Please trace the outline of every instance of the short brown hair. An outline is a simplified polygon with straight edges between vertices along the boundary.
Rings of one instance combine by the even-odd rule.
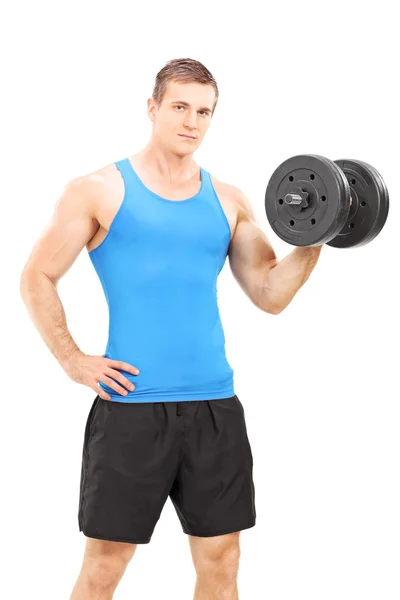
[[[181,83],[186,83],[193,82],[212,85],[215,91],[215,101],[213,109],[213,113],[218,100],[219,94],[216,81],[208,69],[201,63],[193,59],[187,58],[170,60],[156,75],[155,84],[152,95],[157,104],[160,105],[164,96],[168,82],[174,81]]]

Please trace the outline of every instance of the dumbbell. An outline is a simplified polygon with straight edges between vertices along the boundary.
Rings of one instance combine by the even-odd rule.
[[[272,228],[279,237],[288,243],[297,246],[313,246],[325,244],[338,248],[345,248],[361,246],[370,242],[379,234],[385,224],[388,215],[389,205],[388,191],[383,179],[376,169],[367,163],[356,160],[344,159],[333,161],[318,155],[298,155],[284,161],[273,173],[268,183],[265,196],[265,207],[268,220]]]

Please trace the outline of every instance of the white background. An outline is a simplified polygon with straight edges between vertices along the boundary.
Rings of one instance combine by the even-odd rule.
[[[80,568],[86,538],[78,531],[77,512],[83,433],[94,392],[71,381],[48,351],[29,318],[19,294],[19,277],[33,244],[49,221],[58,194],[68,180],[139,151],[148,141],[151,128],[145,109],[158,71],[172,58],[190,57],[202,61],[219,82],[220,100],[209,131],[195,159],[215,176],[244,190],[280,259],[293,249],[271,231],[264,212],[264,192],[270,175],[283,160],[298,153],[316,153],[332,158],[357,158],[373,164],[383,176],[391,194],[391,209],[385,229],[369,246],[347,251],[325,247],[310,279],[283,314],[274,317],[258,310],[238,287],[226,263],[219,280],[219,304],[226,337],[227,358],[235,371],[235,390],[244,405],[253,454],[258,525],[243,533],[239,587],[242,600],[399,600],[400,528],[398,346],[399,335],[398,246],[396,237],[400,215],[398,204],[398,33],[393,4],[357,2],[177,2],[70,2],[13,2],[1,15],[2,90],[1,95],[1,335],[2,341],[1,418],[3,587],[7,600],[31,597],[43,600],[68,599]],[[193,597],[194,575],[188,543],[169,500],[148,546],[140,546],[114,596],[118,600],[135,598],[187,600]],[[58,287],[73,338],[86,353],[103,354],[107,332],[107,309],[102,290],[85,249]]]

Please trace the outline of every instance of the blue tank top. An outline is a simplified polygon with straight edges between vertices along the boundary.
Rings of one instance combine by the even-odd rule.
[[[138,368],[140,372],[138,376],[121,371],[136,387],[125,397],[100,381],[101,388],[111,395],[111,400],[126,402],[158,402],[220,399],[234,396],[233,371],[226,358],[225,339],[217,302],[217,278],[225,263],[231,236],[230,227],[212,183],[208,172],[201,168],[201,189],[196,195],[185,200],[168,200],[149,190],[137,175],[129,157],[115,163],[123,179],[125,188],[123,201],[103,241],[88,254],[102,284],[109,311],[108,340],[104,357],[124,361]]]

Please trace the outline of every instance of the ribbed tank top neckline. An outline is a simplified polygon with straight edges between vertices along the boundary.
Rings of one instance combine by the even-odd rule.
[[[205,187],[206,173],[200,165],[201,185],[199,191],[193,196],[186,199],[180,200],[175,200],[167,199],[157,194],[148,188],[143,182],[136,172],[129,158],[125,158],[120,162],[125,162],[129,170],[133,175],[136,180],[143,189],[157,199],[172,204],[178,204],[185,203],[196,200],[202,193]]]

